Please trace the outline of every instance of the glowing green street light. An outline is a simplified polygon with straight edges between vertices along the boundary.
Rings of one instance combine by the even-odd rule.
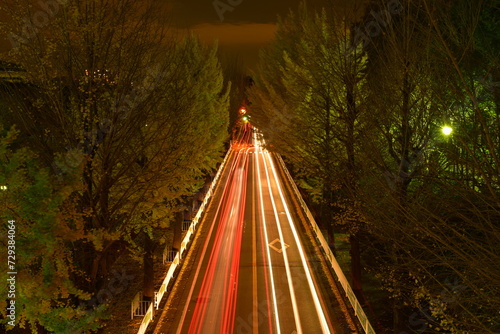
[[[443,134],[447,136],[451,134],[453,130],[451,127],[447,126],[443,126],[441,130]]]

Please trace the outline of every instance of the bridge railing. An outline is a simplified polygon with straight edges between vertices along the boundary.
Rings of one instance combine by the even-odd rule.
[[[155,293],[155,302],[150,304],[137,333],[141,334],[145,333],[150,322],[153,320],[154,308],[158,309],[163,296],[167,290],[169,283],[173,279],[174,273],[181,260],[184,253],[199,222],[207,204],[214,191],[221,174],[233,149],[230,148],[227,153],[213,180],[207,193],[197,213],[192,221],[182,242],[180,250],[175,256],[160,287],[159,291]]]
[[[340,266],[337,261],[326,240],[318,226],[314,218],[302,197],[301,193],[300,193],[283,160],[280,155],[276,154],[277,159],[285,173],[295,193],[316,237],[336,275],[339,282],[343,288],[350,303],[365,333],[370,334],[376,334],[366,315],[355,295]]]

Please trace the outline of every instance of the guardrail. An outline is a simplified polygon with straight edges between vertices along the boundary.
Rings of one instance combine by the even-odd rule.
[[[150,304],[151,304],[151,301],[145,301],[143,300],[142,291],[139,291],[135,296],[131,304],[131,319],[134,319],[135,316],[145,316],[145,313],[146,314]]]
[[[232,151],[231,147],[227,153],[213,180],[207,193],[196,215],[192,221],[188,230],[181,244],[181,248],[174,258],[160,287],[159,291],[155,293],[155,302],[150,304],[137,333],[140,334],[144,334],[149,324],[153,319],[154,308],[158,309],[162,298],[165,293],[177,267],[179,264],[183,254],[189,243],[204,210],[210,198],[213,194],[215,187],[227,161]]]
[[[279,154],[274,154],[288,178],[304,212],[305,213],[313,231],[334,271],[337,276],[337,278],[344,290],[349,301],[354,310],[355,314],[359,321],[365,333],[370,334],[376,334],[352,289],[329,246],[310,211],[303,199],[283,160]]]
[[[168,263],[172,263],[175,257],[176,253],[173,249],[171,245],[166,245],[163,251],[162,258],[162,263],[164,264]]]

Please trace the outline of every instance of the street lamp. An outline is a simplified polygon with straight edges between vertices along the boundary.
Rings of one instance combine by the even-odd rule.
[[[1,185],[0,188],[0,190],[5,191],[8,189],[6,185]]]
[[[441,129],[442,133],[447,136],[448,136],[452,133],[453,129],[451,127],[447,126],[443,126]]]

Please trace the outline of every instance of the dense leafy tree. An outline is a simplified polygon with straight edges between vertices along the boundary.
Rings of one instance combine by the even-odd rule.
[[[364,76],[365,59],[359,47],[351,48],[345,20],[327,17],[326,10],[319,13],[309,13],[303,4],[298,14],[292,13],[280,23],[275,44],[263,54],[261,68],[256,78],[257,86],[251,90],[252,112],[256,114],[257,125],[265,132],[269,139],[293,166],[303,185],[321,205],[321,220],[332,237],[331,229],[334,223],[351,232],[353,274],[354,288],[359,296],[361,291],[359,251],[356,235],[362,224],[356,205],[355,195],[357,184],[357,152],[363,122],[361,116],[364,106],[364,98],[361,89]]]
[[[492,223],[498,219],[498,119],[495,115],[494,99],[480,78],[492,70],[491,64],[495,63],[492,50],[484,53],[470,44],[476,34],[479,20],[490,8],[483,2],[439,2],[413,1],[405,4],[403,12],[388,26],[382,39],[373,41],[368,47],[370,58],[369,78],[371,95],[376,115],[366,148],[368,160],[363,173],[366,177],[363,199],[375,246],[370,252],[377,255],[378,263],[374,268],[392,294],[394,306],[394,330],[418,330],[407,321],[416,315],[428,318],[421,322],[429,332],[436,330],[493,332],[498,298],[491,298],[498,290],[498,284],[486,283],[499,272],[496,265],[498,249],[498,231]],[[452,127],[453,131],[448,138],[440,130],[445,125]],[[418,308],[409,309],[407,304]]]
[[[32,328],[35,333],[41,327],[54,332],[63,332],[71,322],[75,328],[82,329],[98,328],[93,320],[95,316],[102,316],[102,309],[90,314],[83,308],[77,308],[72,302],[72,298],[89,299],[90,295],[76,286],[74,282],[75,268],[70,245],[86,239],[83,216],[74,210],[72,190],[76,180],[75,175],[68,175],[62,180],[55,178],[48,167],[41,167],[40,160],[34,152],[27,148],[20,148],[17,139],[19,131],[13,128],[2,132],[0,142],[1,164],[0,162],[1,184],[7,188],[0,192],[1,203],[1,218],[6,231],[7,221],[14,220],[14,239],[8,239],[5,232],[2,237],[2,248],[6,250],[9,240],[14,240],[15,254],[12,261],[14,268],[7,268],[7,260],[2,263],[2,281],[13,276],[7,273],[15,271],[15,297],[2,301],[3,326],[8,329],[16,327]],[[15,319],[5,317],[7,304],[11,300],[15,300]],[[7,285],[3,284],[1,292],[8,297]],[[15,326],[7,325],[12,319]]]
[[[62,4],[48,22],[27,37],[25,30],[26,18],[32,18],[30,5],[10,0],[5,5],[14,22],[9,28],[10,36],[18,43],[9,55],[9,60],[18,64],[25,70],[27,83],[23,89],[12,88],[10,106],[24,135],[44,166],[61,179],[73,174],[77,181],[68,191],[74,205],[71,209],[83,219],[82,232],[85,237],[61,245],[61,254],[71,257],[71,283],[81,291],[92,294],[100,290],[113,263],[124,247],[149,260],[158,236],[154,232],[156,227],[166,227],[176,211],[178,199],[196,192],[196,185],[203,185],[204,175],[220,161],[228,124],[227,110],[228,100],[215,48],[203,47],[195,37],[179,38],[167,36],[164,25],[157,24],[160,13],[154,1],[102,0],[87,0]],[[68,294],[67,303],[79,304],[80,295]],[[35,313],[28,320],[46,327],[42,319]],[[152,295],[151,286],[153,275],[148,275],[146,294]]]
[[[368,1],[365,17],[360,20],[346,16],[344,21],[335,18],[334,10],[318,15],[310,14],[304,6],[280,22],[275,42],[263,53],[260,68],[255,76],[256,86],[251,90],[252,112],[258,127],[263,130],[273,148],[284,155],[295,171],[301,185],[332,209],[332,215],[321,216],[324,223],[334,219],[349,226],[352,235],[361,228],[364,233],[358,240],[351,240],[351,246],[362,243],[364,266],[380,279],[390,295],[393,306],[387,331],[449,331],[494,332],[498,330],[498,271],[498,228],[495,224],[499,217],[498,150],[499,146],[498,87],[498,34],[491,28],[497,21],[493,5],[485,1],[433,1],[417,0],[406,2],[394,1]],[[446,125],[452,128],[451,135],[442,134],[441,128]]]

